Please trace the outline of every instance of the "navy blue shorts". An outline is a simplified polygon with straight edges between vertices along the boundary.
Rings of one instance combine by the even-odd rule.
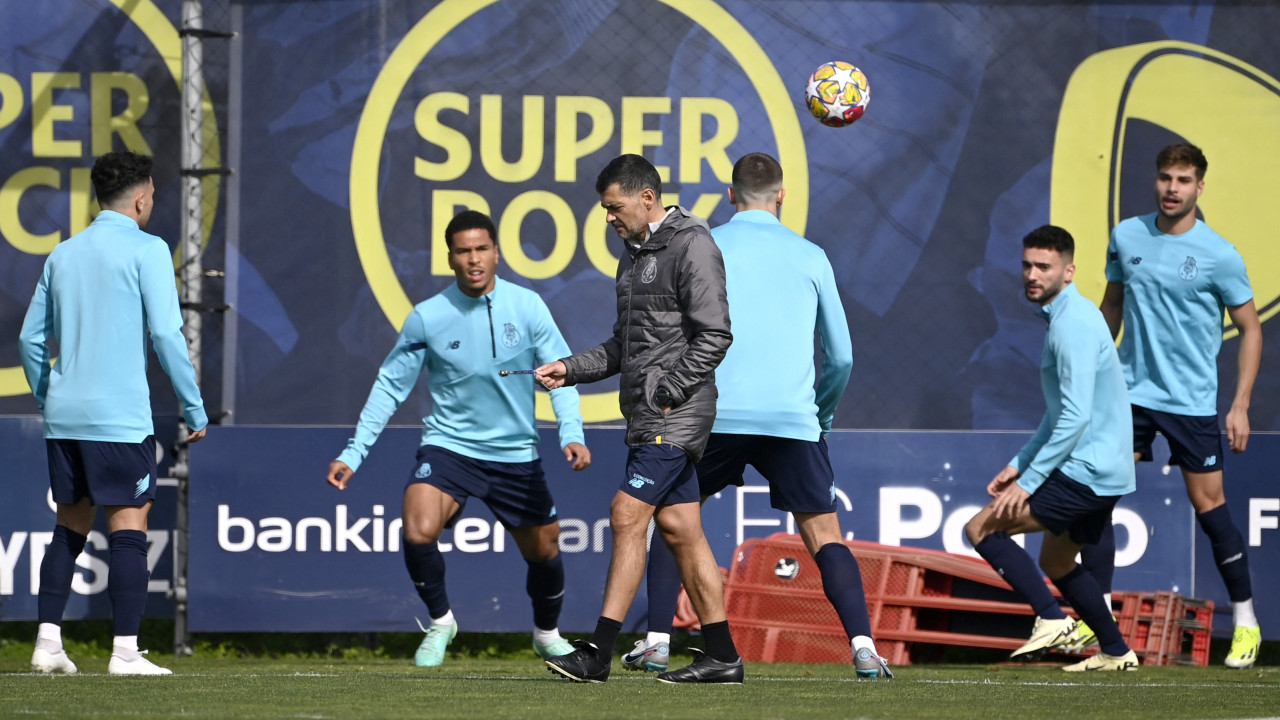
[[[742,486],[744,482],[743,474],[747,465],[754,467],[769,483],[771,506],[776,509],[796,513],[826,513],[836,511],[836,500],[834,475],[825,439],[810,441],[759,435],[743,435],[712,433],[702,459],[696,466],[702,497],[711,496],[731,485]]]
[[[675,445],[654,443],[630,447],[626,467],[626,477],[620,489],[627,494],[655,507],[700,501],[697,477],[695,467],[683,449]]]
[[[47,439],[46,444],[51,488],[54,501],[60,504],[75,504],[87,497],[93,505],[111,507],[140,507],[154,500],[156,494],[157,476],[156,442],[153,436],[139,443],[109,442],[67,439]]]
[[[528,462],[499,462],[474,459],[438,446],[424,445],[419,448],[416,457],[417,463],[406,485],[424,483],[438,488],[459,502],[459,509],[444,525],[450,529],[461,514],[468,498],[475,497],[481,500],[507,528],[546,525],[556,521],[556,509],[539,460]]]
[[[1099,496],[1089,487],[1070,478],[1058,470],[1054,470],[1030,498],[1029,502],[1031,514],[1049,531],[1056,535],[1067,533],[1071,540],[1081,545],[1092,545],[1098,542],[1120,496]]]
[[[1163,434],[1168,442],[1171,450],[1170,465],[1179,466],[1186,471],[1196,473],[1218,472],[1223,466],[1223,444],[1217,416],[1185,416],[1153,410],[1134,405],[1132,409],[1134,433],[1134,450],[1143,462],[1153,460],[1152,445],[1157,431]]]

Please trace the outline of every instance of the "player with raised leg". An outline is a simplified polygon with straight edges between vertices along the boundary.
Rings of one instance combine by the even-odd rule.
[[[559,635],[558,622],[564,595],[564,573],[558,545],[559,523],[537,451],[534,378],[529,373],[504,377],[506,371],[563,356],[569,349],[543,301],[535,293],[497,278],[498,248],[495,229],[487,215],[468,209],[451,220],[445,231],[449,265],[456,275],[456,284],[414,307],[382,366],[347,448],[330,464],[327,482],[344,490],[395,411],[408,396],[425,367],[431,380],[432,411],[424,420],[422,441],[404,492],[402,516],[406,568],[431,618],[415,656],[416,666],[439,666],[458,629],[445,589],[445,561],[436,544],[441,532],[452,525],[470,496],[482,500],[512,535],[528,567],[527,590],[533,604],[534,650],[542,659],[572,652],[572,647]],[[550,393],[564,456],[575,471],[589,467],[591,456],[584,444],[577,391],[569,388]]]
[[[1015,658],[1036,650],[1066,646],[1074,637],[1076,621],[1068,618],[1041,578],[1040,568],[1052,579],[1072,607],[1096,632],[1102,651],[1063,670],[1136,670],[1138,657],[1129,649],[1093,575],[1074,561],[1082,547],[1096,542],[1120,496],[1136,490],[1128,440],[1132,427],[1128,398],[1115,347],[1102,314],[1072,285],[1074,240],[1062,227],[1042,226],[1023,239],[1022,273],[1026,298],[1040,306],[1037,314],[1049,324],[1039,368],[1047,410],[1037,431],[1016,456],[987,486],[993,500],[965,525],[966,536],[977,552],[1016,590],[1024,595],[1038,614],[1031,639],[1012,654]],[[1009,535],[1043,532],[1039,568]]]
[[[1262,639],[1254,608],[1246,542],[1230,517],[1224,493],[1224,454],[1217,414],[1217,356],[1222,344],[1224,308],[1240,334],[1235,395],[1225,421],[1229,448],[1234,454],[1246,451],[1250,433],[1248,410],[1263,351],[1261,325],[1243,259],[1234,247],[1195,216],[1197,201],[1203,192],[1207,160],[1199,148],[1181,142],[1164,148],[1157,156],[1155,188],[1158,212],[1127,219],[1112,230],[1106,265],[1107,287],[1100,307],[1114,339],[1123,330],[1119,350],[1133,408],[1133,460],[1152,461],[1152,443],[1157,431],[1167,438],[1171,452],[1169,464],[1179,466],[1200,527],[1210,539],[1214,559],[1232,602],[1235,630],[1225,665],[1236,668],[1252,667]],[[1088,560],[1107,569],[1115,564],[1113,554]]]
[[[695,464],[703,454],[715,415],[716,391],[714,372],[731,342],[723,260],[704,222],[678,207],[663,208],[659,172],[640,155],[623,155],[608,163],[595,183],[608,220],[625,243],[616,278],[618,316],[611,337],[596,348],[538,367],[537,376],[548,387],[597,381],[620,373],[619,405],[627,422],[626,441],[629,447],[625,480],[611,503],[610,522],[613,544],[601,616],[589,641],[575,641],[575,653],[546,660],[551,671],[579,682],[604,682],[609,677],[614,646],[644,573],[647,533],[652,518],[672,550],[702,627],[707,649],[690,666],[658,675],[660,681],[671,683],[742,683],[745,671],[729,631],[720,573],[702,529]]]
[[[717,414],[707,448],[696,469],[702,499],[743,483],[745,466],[753,466],[768,480],[772,507],[794,514],[799,534],[818,565],[826,595],[835,608],[851,644],[851,654],[858,678],[892,678],[885,660],[876,653],[859,565],[843,539],[836,513],[835,479],[825,440],[852,369],[853,353],[848,326],[832,268],[822,249],[782,225],[777,216],[785,195],[781,165],[766,153],[749,153],[734,165],[728,198],[738,210],[729,222],[711,230],[725,262],[727,295],[733,320],[734,341],[717,371]],[[623,667],[635,670],[665,669],[680,579],[671,551],[660,541],[651,544],[647,581],[649,604],[648,636],[622,657]],[[821,340],[824,360],[820,377],[815,379],[814,332]],[[769,377],[769,392],[761,393],[760,378]]]
[[[61,622],[70,594],[76,559],[85,546],[98,506],[105,507],[109,532],[108,592],[114,621],[114,641],[107,672],[113,675],[171,675],[171,671],[151,663],[136,644],[148,593],[147,518],[156,494],[157,461],[147,370],[148,336],[181,404],[190,444],[203,439],[208,421],[185,340],[170,251],[164,240],[145,232],[154,207],[152,159],[126,151],[105,154],[94,163],[90,177],[102,210],[87,229],[58,245],[48,257],[24,320],[20,340],[24,370],[43,416],[52,495],[58,509],[55,531],[40,566],[38,638],[30,665],[37,672],[77,673],[77,668],[62,649]],[[58,354],[53,365],[50,342],[56,343]]]

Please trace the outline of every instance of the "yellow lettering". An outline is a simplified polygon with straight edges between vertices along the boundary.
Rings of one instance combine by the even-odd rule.
[[[520,157],[515,163],[507,163],[502,152],[502,99],[500,95],[482,95],[480,107],[480,152],[482,165],[489,176],[501,182],[514,183],[527,181],[535,175],[542,163],[543,156],[545,121],[544,117],[545,99],[541,96],[524,96],[522,104],[522,128]]]
[[[730,103],[720,98],[689,97],[681,100],[680,129],[680,182],[701,183],[702,160],[706,160],[718,181],[727,183],[731,181],[733,162],[729,157],[727,147],[738,137],[739,121],[736,111]],[[713,135],[705,140],[701,137],[704,116],[714,117],[716,125]]]
[[[613,134],[615,124],[613,115],[607,103],[599,98],[586,96],[566,96],[557,98],[554,137],[554,178],[556,182],[577,182],[577,161],[602,148]],[[585,137],[579,138],[577,132],[580,116],[586,116],[591,122],[590,130]]]
[[[469,114],[469,102],[465,94],[441,92],[428,95],[419,102],[414,115],[415,128],[422,139],[445,150],[447,158],[442,162],[434,162],[418,157],[414,158],[414,174],[428,181],[442,182],[454,180],[462,176],[471,163],[472,153],[471,147],[465,134],[442,123],[438,117],[443,110],[453,110]]]
[[[15,77],[0,72],[0,128],[8,126],[18,118],[24,105],[24,97],[20,82]]]
[[[121,72],[92,73],[90,81],[91,102],[92,152],[95,157],[113,151],[112,135],[119,135],[126,149],[146,155],[152,154],[149,146],[138,127],[138,123],[149,107],[149,90],[141,78],[131,73]],[[118,114],[112,114],[114,94],[118,90],[124,93],[126,101],[124,109]]]
[[[709,218],[718,204],[725,196],[723,193],[702,193],[694,204],[689,210],[691,214],[703,218]]]
[[[91,169],[84,167],[76,167],[71,169],[71,176],[69,206],[69,233],[73,235],[80,232],[88,227],[97,211],[98,203],[92,199]]]
[[[24,192],[36,186],[45,186],[61,190],[61,177],[56,169],[49,167],[30,167],[19,171],[9,178],[0,189],[0,232],[17,250],[34,255],[48,255],[62,238],[60,232],[56,230],[48,234],[38,235],[30,232],[23,226],[19,217],[19,205]]]
[[[446,227],[460,208],[471,209],[491,215],[488,202],[480,194],[470,191],[437,189],[432,192],[431,217],[431,226],[429,242],[431,257],[431,271],[433,275],[451,276],[453,272],[448,265],[448,248],[444,235]]]
[[[576,220],[567,202],[557,195],[543,190],[532,190],[516,196],[504,211],[498,226],[502,253],[509,267],[519,275],[532,279],[543,279],[555,276],[565,270],[572,259],[576,248]],[[525,253],[520,239],[523,222],[529,213],[539,209],[550,215],[555,228],[553,249],[544,260],[534,260]]]
[[[74,120],[74,107],[69,105],[55,105],[53,95],[55,90],[80,88],[81,82],[80,75],[73,73],[34,72],[31,77],[32,91],[32,149],[34,157],[79,157],[83,154],[81,141],[75,140],[57,140],[54,136],[54,126],[56,122]]]
[[[616,236],[606,221],[606,212],[599,204],[595,204],[586,216],[583,226],[583,244],[588,258],[594,267],[607,277],[616,277],[619,258],[610,251],[607,245],[607,237]]]
[[[645,147],[660,147],[663,143],[663,130],[645,130],[645,117],[649,115],[666,115],[671,113],[671,97],[641,97],[623,96],[621,106],[621,154],[635,153],[643,156]],[[662,182],[670,182],[670,167],[663,165],[655,166]]]

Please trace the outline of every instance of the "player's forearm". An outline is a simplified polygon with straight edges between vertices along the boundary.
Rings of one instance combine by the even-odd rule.
[[[1248,410],[1250,404],[1253,387],[1256,380],[1260,365],[1262,353],[1262,339],[1260,326],[1251,330],[1242,329],[1241,341],[1237,361],[1237,380],[1235,396],[1233,400],[1232,409]]]

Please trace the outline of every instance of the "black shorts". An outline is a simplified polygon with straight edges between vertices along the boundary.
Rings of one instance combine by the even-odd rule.
[[[1153,460],[1152,445],[1157,431],[1164,435],[1169,444],[1171,453],[1169,464],[1194,473],[1205,473],[1219,471],[1223,466],[1223,444],[1217,416],[1185,416],[1149,409],[1134,405],[1132,409],[1134,433],[1134,450],[1143,462]]]
[[[154,500],[156,494],[157,476],[156,442],[153,436],[139,443],[111,442],[66,439],[47,439],[46,443],[50,481],[54,502],[61,504],[75,504],[87,497],[94,506],[140,507]]]
[[[776,509],[796,513],[823,513],[836,511],[836,499],[834,475],[825,440],[809,441],[760,435],[744,435],[713,433],[697,469],[701,496],[706,497],[719,492],[731,485],[742,486],[744,482],[743,474],[747,465],[754,467],[769,483],[771,506]]]
[[[620,489],[625,493],[655,507],[699,501],[698,483],[695,467],[683,449],[675,445],[652,443],[629,448],[626,470],[626,477]]]
[[[424,445],[417,450],[417,463],[405,487],[417,483],[424,483],[438,488],[459,502],[459,511],[446,521],[445,527],[451,528],[461,514],[468,498],[475,497],[481,500],[507,528],[548,525],[556,520],[556,509],[539,460],[527,462],[499,462],[474,459],[438,446]]]
[[[1098,496],[1087,486],[1070,478],[1058,470],[1054,470],[1029,499],[1031,515],[1050,532],[1056,535],[1067,533],[1071,540],[1081,545],[1092,545],[1097,543],[1110,518],[1119,496]]]

